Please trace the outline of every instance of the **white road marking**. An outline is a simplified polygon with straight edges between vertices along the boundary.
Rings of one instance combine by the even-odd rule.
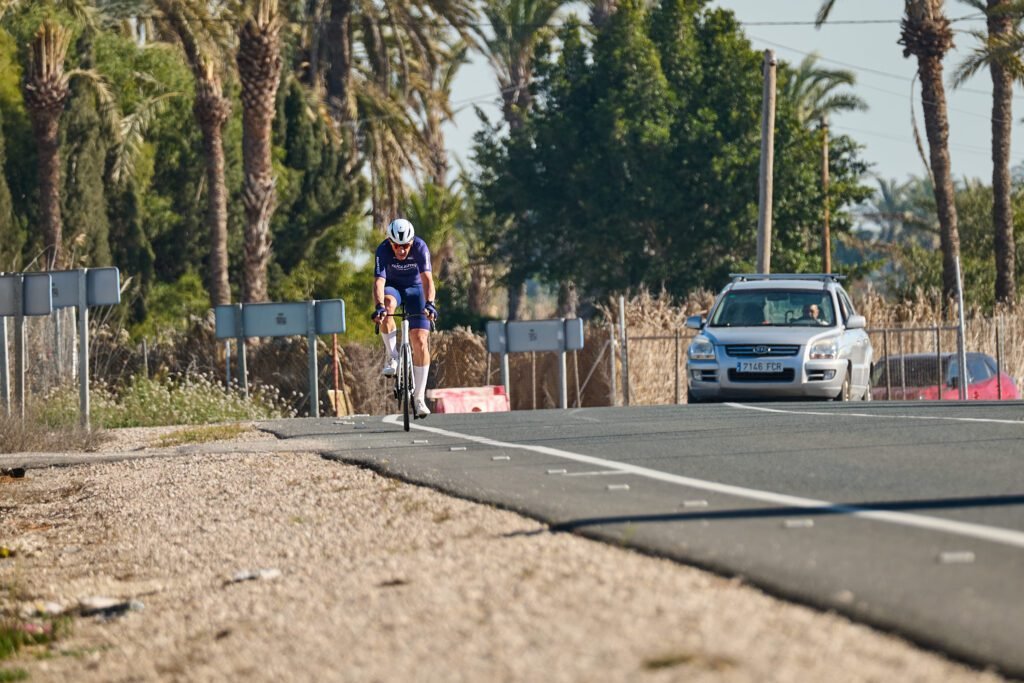
[[[773,413],[814,416],[841,417],[863,417],[881,419],[932,420],[938,420],[983,423],[1006,424],[1024,426],[1024,420],[1013,420],[986,418],[975,418],[940,416],[888,415],[889,414],[839,412],[788,410],[728,402],[722,404],[734,408]]]
[[[592,476],[615,475],[628,475],[632,473],[622,471],[612,470],[601,470],[597,471],[587,471],[566,473],[566,476]]]
[[[452,438],[461,439],[500,449],[521,449],[599,467],[614,469],[659,481],[777,505],[804,508],[823,508],[832,513],[841,513],[853,517],[936,531],[998,543],[1024,549],[1024,532],[1001,528],[901,512],[865,509],[854,506],[726,484],[683,476],[634,465],[543,446],[504,442],[486,437],[464,434],[434,427],[411,425],[417,429]],[[399,425],[398,416],[386,416],[383,422]]]

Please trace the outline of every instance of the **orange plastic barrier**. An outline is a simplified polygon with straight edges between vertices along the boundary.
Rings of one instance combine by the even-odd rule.
[[[510,410],[508,397],[503,386],[493,386],[454,388],[445,388],[426,390],[426,397],[435,401],[434,412],[439,413],[501,412]]]

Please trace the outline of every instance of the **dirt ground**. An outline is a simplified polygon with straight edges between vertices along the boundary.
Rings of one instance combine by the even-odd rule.
[[[994,673],[975,670],[835,615],[779,601],[740,582],[564,533],[551,533],[537,521],[392,480],[306,452],[285,451],[283,444],[253,429],[231,443],[152,449],[168,428],[148,430],[117,430],[104,449],[106,456],[133,455],[133,460],[85,463],[105,454],[69,457],[70,466],[27,469],[23,477],[0,476],[0,628],[46,628],[55,619],[32,616],[42,611],[60,613],[56,642],[28,647],[0,664],[0,680],[11,680],[22,670],[30,681],[797,681],[1000,681]]]

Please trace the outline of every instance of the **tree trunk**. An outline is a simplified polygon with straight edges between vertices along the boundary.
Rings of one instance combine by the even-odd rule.
[[[245,174],[243,200],[246,216],[244,256],[245,288],[243,299],[246,303],[267,301],[267,274],[270,257],[270,224],[276,204],[276,189],[271,160],[272,146],[272,124],[275,112],[275,101],[282,65],[280,50],[277,4],[274,0],[258,0],[256,16],[247,19],[240,30],[237,60],[242,88],[243,118],[243,165]]]
[[[326,36],[328,64],[326,70],[326,82],[329,108],[338,123],[347,123],[355,120],[355,108],[351,93],[350,82],[352,67],[352,48],[350,32],[350,26],[352,11],[352,0],[331,0]]]
[[[918,72],[922,87],[921,95],[938,214],[943,265],[943,309],[957,291],[956,264],[960,251],[958,228],[948,143],[948,115],[943,80],[942,58],[953,46],[953,36],[949,21],[942,12],[943,0],[906,0],[906,15],[903,21],[900,41],[904,46],[904,56],[915,56],[918,63]]]
[[[508,303],[507,320],[518,320],[522,318],[526,295],[526,282],[517,282],[508,284]]]
[[[63,226],[60,207],[61,199],[61,166],[58,141],[59,123],[59,113],[55,115],[51,112],[32,116],[32,124],[38,155],[38,169],[40,226],[44,241],[46,269],[61,269],[64,264],[62,237]]]
[[[610,19],[617,9],[618,5],[618,0],[593,0],[590,7],[589,19],[593,27],[599,32],[606,27]]]
[[[470,279],[468,284],[467,301],[470,312],[477,316],[496,317],[489,300],[490,284],[492,280],[490,263],[473,264],[470,268]]]
[[[994,245],[996,270],[995,297],[997,302],[1014,304],[1016,300],[1015,267],[1015,249],[1010,168],[1013,84],[1011,74],[999,60],[993,60],[990,69],[993,86],[993,104],[991,122],[992,131],[993,187],[993,213]],[[988,31],[990,38],[1009,37],[1014,24],[1009,14],[996,11],[1007,4],[1007,0],[988,0]]]
[[[43,22],[30,45],[30,57],[24,87],[25,104],[30,117],[38,153],[38,177],[40,197],[40,227],[44,240],[47,267],[63,268],[62,223],[60,208],[61,179],[58,138],[60,117],[70,92],[64,64],[72,33],[57,23]]]
[[[230,101],[222,96],[222,89],[217,79],[197,80],[194,112],[202,132],[207,182],[209,193],[207,211],[207,225],[210,237],[209,271],[209,288],[211,303],[214,306],[231,303],[231,294],[228,273],[227,226],[227,195],[225,179],[225,156],[223,148],[223,128],[230,114]]]
[[[578,305],[578,292],[574,281],[571,280],[561,281],[559,288],[557,310],[556,316],[560,318],[573,318],[577,317]]]

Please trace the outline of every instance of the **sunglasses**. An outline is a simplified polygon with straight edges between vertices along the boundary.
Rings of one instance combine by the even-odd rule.
[[[406,250],[411,248],[411,244],[398,244],[394,242],[390,242],[391,247],[395,250]]]

